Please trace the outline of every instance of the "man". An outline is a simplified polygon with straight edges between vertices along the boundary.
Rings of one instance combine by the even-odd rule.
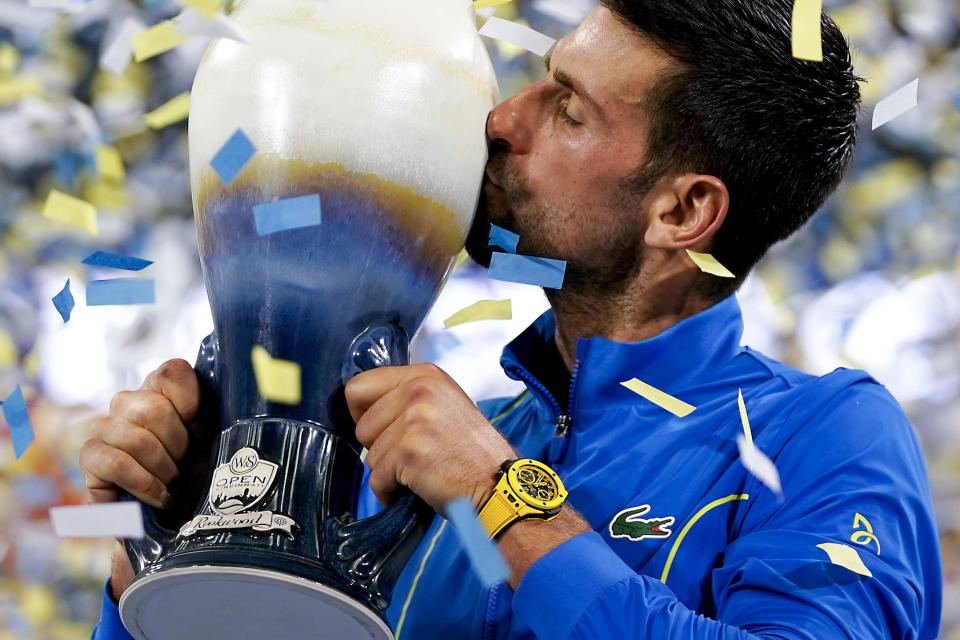
[[[739,345],[742,317],[732,292],[770,245],[797,230],[838,184],[853,152],[859,92],[844,39],[830,19],[823,18],[823,63],[795,60],[790,55],[790,0],[607,0],[555,47],[546,77],[492,111],[487,125],[491,151],[482,198],[467,247],[481,264],[490,260],[485,238],[491,222],[521,234],[520,252],[567,260],[564,289],[546,291],[553,308],[505,349],[502,362],[508,375],[526,383],[528,390],[515,399],[474,404],[444,372],[429,364],[360,373],[345,389],[360,441],[368,447],[370,498],[387,504],[400,485],[408,487],[441,513],[448,501],[466,495],[479,511],[489,503],[503,463],[529,457],[548,465],[566,485],[570,497],[553,519],[515,519],[495,537],[512,571],[509,583],[488,590],[475,578],[457,536],[439,515],[398,582],[388,617],[399,638],[758,638],[797,639],[934,638],[940,617],[940,569],[929,490],[913,429],[891,396],[865,373],[843,370],[815,379]],[[82,466],[94,500],[115,500],[119,487],[158,507],[187,445],[183,424],[193,420],[200,400],[196,378],[186,362],[175,360],[149,376],[141,390],[119,394],[82,452]],[[735,437],[743,431],[736,402],[742,389],[757,447],[774,459],[783,482],[782,500],[747,472],[740,461]],[[131,580],[129,565],[118,553],[97,638],[123,638],[113,601]],[[695,407],[682,419],[619,384],[634,377]],[[738,276],[730,282],[701,273],[686,255],[687,250],[711,253]],[[824,544],[843,545],[856,572],[830,563]]]

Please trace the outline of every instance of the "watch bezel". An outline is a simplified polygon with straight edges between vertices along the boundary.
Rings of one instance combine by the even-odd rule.
[[[556,473],[547,465],[537,460],[528,458],[509,461],[502,466],[505,467],[504,473],[510,490],[527,506],[543,513],[543,515],[548,516],[558,513],[567,497],[567,493],[562,481]],[[525,466],[533,466],[547,474],[554,482],[557,490],[554,498],[546,501],[534,498],[521,489],[517,475],[520,469]]]

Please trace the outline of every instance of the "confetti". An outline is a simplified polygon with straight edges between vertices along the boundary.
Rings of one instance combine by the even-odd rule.
[[[5,42],[0,44],[0,75],[8,75],[13,74],[19,64],[20,58],[19,52],[17,48],[10,44]]]
[[[133,52],[132,43],[133,37],[146,29],[139,21],[128,17],[124,21],[109,44],[104,49],[100,59],[100,66],[105,69],[117,75],[122,75],[129,63]]]
[[[176,19],[177,31],[183,35],[230,39],[246,43],[246,39],[232,20],[225,15],[219,14],[212,16],[206,16],[201,13],[188,8]]]
[[[154,263],[148,260],[100,251],[95,251],[85,258],[82,263],[87,265],[104,267],[132,271],[140,271]]]
[[[741,419],[741,423],[744,431],[744,436],[749,446],[753,446],[752,430],[750,426],[741,389],[738,389],[738,407]]]
[[[695,410],[695,407],[648,384],[636,378],[621,383],[621,385],[667,411],[681,418],[687,416]]]
[[[75,301],[70,288],[70,279],[68,278],[65,285],[61,291],[51,299],[56,309],[61,316],[64,323],[67,323],[75,306]]]
[[[480,581],[487,587],[491,587],[503,582],[509,578],[510,572],[508,565],[494,543],[478,521],[473,506],[467,498],[459,498],[448,503],[445,508],[446,515],[457,533],[462,544]]]
[[[223,7],[223,0],[177,0],[182,6],[191,8],[204,15],[208,16],[212,16],[218,13]]]
[[[488,242],[489,246],[497,246],[511,253],[516,253],[520,237],[518,234],[495,225],[491,223]]]
[[[9,428],[16,459],[20,459],[34,439],[34,434],[27,407],[21,388],[18,384],[13,392],[3,402],[2,409]]]
[[[512,305],[511,300],[483,300],[475,303],[455,313],[444,321],[444,327],[449,328],[466,323],[483,320],[508,320],[512,319]]]
[[[473,5],[475,9],[481,9],[497,7],[508,3],[513,1],[511,0],[474,0]]]
[[[241,129],[237,129],[213,158],[211,164],[225,186],[229,186],[240,172],[253,156],[257,150]]]
[[[872,118],[872,131],[876,129],[917,106],[919,78],[918,78],[884,98],[875,106]]]
[[[456,258],[454,264],[453,268],[457,269],[465,263],[469,257],[469,255],[466,249],[462,249]]]
[[[556,40],[523,25],[496,17],[490,17],[479,31],[480,35],[504,41],[522,48],[542,57],[552,48]]]
[[[321,223],[321,202],[318,194],[279,200],[274,202],[258,205],[253,208],[257,233],[261,236],[281,231],[318,225]]]
[[[11,366],[17,364],[19,357],[18,348],[8,332],[0,328],[0,366]]]
[[[96,208],[92,204],[54,189],[50,191],[42,213],[44,217],[81,229],[94,236],[98,235],[97,216]]]
[[[488,274],[493,279],[557,289],[562,288],[566,265],[565,261],[506,253],[493,253]]]
[[[816,546],[825,552],[828,556],[831,563],[835,565],[843,567],[853,572],[866,577],[872,577],[872,573],[866,566],[856,549],[845,544],[833,543],[821,543]]]
[[[188,36],[180,33],[175,23],[169,20],[157,24],[145,30],[135,34],[132,38],[132,44],[135,61],[139,63],[145,61],[175,48],[187,40]]]
[[[147,126],[154,129],[160,129],[186,119],[189,115],[190,95],[188,92],[184,92],[153,111],[144,116],[144,121]]]
[[[155,303],[154,280],[141,278],[116,278],[116,279],[93,281],[88,284],[86,290],[86,306],[130,305]]]
[[[125,179],[125,171],[122,156],[117,148],[109,145],[99,145],[96,150],[95,156],[97,169],[100,175],[106,180],[116,183],[122,183]]]
[[[735,278],[735,275],[731,272],[710,254],[706,253],[700,253],[687,249],[686,253],[702,272],[720,277],[731,278]]]
[[[795,0],[792,15],[792,54],[794,58],[819,62],[823,60],[822,49],[821,20],[822,6],[822,0]]]
[[[144,538],[144,532],[142,508],[139,502],[126,501],[111,503],[54,507],[49,512],[51,521],[55,534],[60,537]]]
[[[42,86],[38,80],[21,76],[15,76],[7,78],[0,78],[0,106],[6,106],[12,104],[30,96],[40,95],[42,92]]]
[[[782,497],[782,488],[779,474],[773,462],[758,448],[747,440],[741,433],[737,435],[737,444],[741,462],[748,472],[755,477],[765,486],[780,497]]]
[[[275,359],[261,346],[257,345],[251,350],[251,357],[257,386],[261,395],[268,400],[289,405],[298,405],[301,401],[301,370],[299,364],[287,360]]]

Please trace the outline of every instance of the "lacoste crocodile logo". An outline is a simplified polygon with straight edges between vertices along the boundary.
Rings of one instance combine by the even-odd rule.
[[[627,538],[632,541],[637,541],[647,538],[667,538],[673,533],[669,527],[676,521],[672,515],[659,518],[645,518],[639,517],[650,511],[651,507],[647,504],[637,506],[625,509],[619,512],[609,524],[609,530],[612,537],[617,538]]]

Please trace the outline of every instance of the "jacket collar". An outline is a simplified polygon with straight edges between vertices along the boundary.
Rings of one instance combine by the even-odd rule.
[[[638,397],[619,383],[635,378],[694,404],[698,401],[691,391],[695,384],[709,377],[739,352],[743,326],[741,310],[735,296],[731,295],[710,307],[677,323],[654,337],[638,342],[616,342],[600,337],[581,338],[577,344],[577,364],[571,384],[572,399],[570,413],[575,414],[585,398],[591,407],[599,408],[610,404],[635,403]],[[537,370],[533,365],[551,345],[556,327],[552,310],[546,312],[503,349],[501,365],[509,377],[526,383],[532,394],[556,413],[560,412],[559,404],[530,371]]]

